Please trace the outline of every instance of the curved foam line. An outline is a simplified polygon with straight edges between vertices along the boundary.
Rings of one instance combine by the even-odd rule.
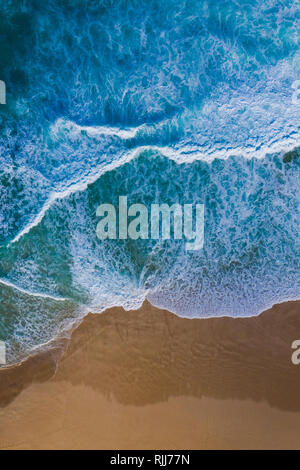
[[[269,146],[266,145],[258,150],[254,148],[239,148],[215,152],[210,154],[197,151],[196,149],[189,146],[184,147],[180,150],[173,149],[167,146],[155,146],[149,145],[136,147],[133,151],[130,151],[117,161],[110,164],[90,175],[83,182],[73,184],[66,190],[52,193],[42,208],[33,221],[26,225],[7,246],[9,246],[15,243],[43,220],[45,214],[56,200],[63,199],[77,192],[84,191],[89,185],[94,183],[102,175],[119,167],[135,158],[144,151],[150,150],[159,152],[164,156],[174,161],[178,164],[191,163],[197,160],[202,160],[207,163],[211,163],[216,159],[227,159],[234,156],[248,159],[255,158],[264,158],[266,154],[285,152],[300,144],[300,132],[295,137],[291,137],[280,143],[276,142]],[[184,154],[184,159],[179,157]],[[80,128],[77,124],[73,124]],[[95,127],[95,133],[97,128]]]
[[[73,123],[74,126],[81,131],[86,131],[88,135],[94,136],[105,135],[119,137],[122,139],[131,139],[135,137],[140,130],[142,130],[143,126],[140,126],[135,128],[131,128],[121,129],[112,127],[102,126],[80,126],[75,123]]]
[[[151,295],[151,292],[149,292],[149,296],[150,297],[146,296],[146,300],[153,306],[162,310],[166,310],[180,318],[191,319],[197,319],[202,320],[216,318],[216,319],[227,318],[240,319],[253,318],[259,316],[266,311],[271,309],[276,305],[283,304],[283,303],[299,301],[300,297],[296,295],[287,297],[288,296],[277,298],[269,302],[264,304],[264,306],[257,310],[257,313],[251,314],[236,315],[230,314],[217,315],[215,314],[198,316],[194,314],[192,315],[184,314],[180,313],[173,308],[167,307],[161,304],[150,299]]]
[[[197,145],[180,145],[172,147],[168,146],[146,145],[135,147],[135,152],[141,152],[145,150],[155,150],[161,152],[167,157],[179,163],[183,163],[192,162],[196,160],[202,160],[210,162],[216,159],[227,159],[232,156],[240,156],[246,158],[262,158],[269,153],[275,153],[288,150],[293,146],[297,146],[300,142],[300,132],[293,131],[291,135],[280,141],[271,141],[264,145],[258,147],[250,146],[226,148],[218,150],[212,149],[205,147],[201,151]],[[129,140],[137,136],[137,133],[153,129],[154,131],[157,125],[145,124],[135,127],[123,129],[106,126],[81,126],[72,121],[65,121],[61,118],[56,121],[55,126],[65,123],[76,129],[85,131],[92,136],[99,136],[106,135],[118,137],[124,140]],[[159,122],[160,127],[170,122],[168,119]]]
[[[26,234],[33,228],[39,224],[43,219],[48,209],[59,199],[63,199],[76,192],[84,191],[88,186],[96,181],[103,174],[116,168],[129,161],[135,157],[136,151],[130,153],[131,155],[121,159],[117,162],[108,165],[104,168],[96,173],[89,176],[85,181],[80,183],[76,183],[72,185],[67,189],[63,191],[50,193],[50,196],[43,206],[42,208],[33,221],[26,225],[16,236],[13,240],[9,242],[7,246],[9,246],[15,243],[22,237]]]
[[[58,297],[42,293],[34,293],[25,289],[22,288],[16,285],[11,282],[0,278],[0,284],[10,287],[19,291],[25,294],[33,297],[37,297],[42,298],[49,299],[57,301],[67,301],[68,299],[66,298]]]

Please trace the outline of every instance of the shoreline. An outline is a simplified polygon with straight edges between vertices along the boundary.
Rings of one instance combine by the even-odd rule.
[[[282,305],[294,303],[300,303],[300,299],[297,298],[279,301],[271,305],[265,307],[261,312],[254,315],[241,315],[233,316],[229,315],[213,316],[201,316],[201,317],[181,315],[169,309],[164,308],[164,307],[151,302],[146,297],[145,299],[139,308],[133,310],[131,309],[127,310],[120,306],[114,306],[105,309],[99,313],[91,312],[83,313],[82,316],[71,322],[69,326],[59,333],[57,336],[46,342],[37,346],[27,353],[29,354],[22,359],[6,364],[8,365],[0,365],[0,372],[6,370],[21,366],[25,362],[34,358],[38,355],[53,351],[59,349],[59,344],[64,342],[63,351],[60,351],[59,355],[63,354],[65,348],[68,348],[68,344],[74,332],[85,320],[90,315],[99,316],[113,310],[117,309],[124,310],[124,312],[134,312],[142,309],[145,304],[148,304],[155,309],[162,311],[166,311],[170,314],[181,319],[194,321],[209,320],[223,320],[227,318],[239,320],[246,319],[257,318],[269,311]]]
[[[139,310],[129,311],[116,307],[99,314],[88,314],[72,332],[70,340],[63,338],[50,350],[38,353],[19,364],[0,370],[0,448],[168,448],[257,448],[284,445],[293,447],[297,445],[289,430],[300,432],[300,399],[298,391],[300,387],[300,368],[291,363],[292,343],[300,332],[300,301],[278,304],[257,317],[238,319],[234,318],[188,319],[181,318],[165,310],[158,309],[146,301]],[[20,437],[22,429],[28,429],[26,441]],[[198,431],[191,435],[193,428]]]

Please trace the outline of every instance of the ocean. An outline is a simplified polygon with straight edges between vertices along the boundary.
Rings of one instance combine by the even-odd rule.
[[[0,79],[6,83],[6,104],[0,104],[0,340],[6,343],[8,363],[16,362],[59,335],[88,312],[100,313],[109,307],[122,306],[127,310],[139,308],[145,299],[182,317],[255,316],[276,303],[300,298],[300,95],[300,53],[299,49],[300,5],[298,1],[282,0],[203,1],[199,0],[2,0],[0,7]],[[205,241],[202,250],[188,252],[182,239],[98,240],[96,208],[103,203],[117,205],[120,196],[126,195],[130,204],[205,204]]]

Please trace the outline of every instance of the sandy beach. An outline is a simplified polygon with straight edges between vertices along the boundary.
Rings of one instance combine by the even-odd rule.
[[[146,303],[139,310],[127,312],[120,308],[113,308],[100,315],[88,315],[73,333],[70,342],[63,341],[50,351],[38,354],[20,365],[0,371],[0,449],[182,449],[300,448],[300,367],[291,363],[291,343],[300,337],[300,302],[288,302],[274,307],[255,318],[235,319],[231,318],[211,319],[184,319]]]
[[[134,450],[300,449],[300,80],[299,1],[158,0],[0,0],[0,450],[27,449],[87,449]]]

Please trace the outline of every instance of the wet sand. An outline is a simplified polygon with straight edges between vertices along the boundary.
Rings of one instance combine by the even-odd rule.
[[[49,352],[41,353],[18,366],[0,371],[0,449],[7,449],[145,449],[177,449],[300,448],[300,366],[291,364],[292,342],[300,337],[300,302],[288,302],[274,307],[255,318],[235,319],[230,318],[194,320],[183,319],[145,303],[138,311],[125,312],[122,308],[112,308],[101,315],[88,315],[72,335],[71,341],[57,364],[64,340]]]

